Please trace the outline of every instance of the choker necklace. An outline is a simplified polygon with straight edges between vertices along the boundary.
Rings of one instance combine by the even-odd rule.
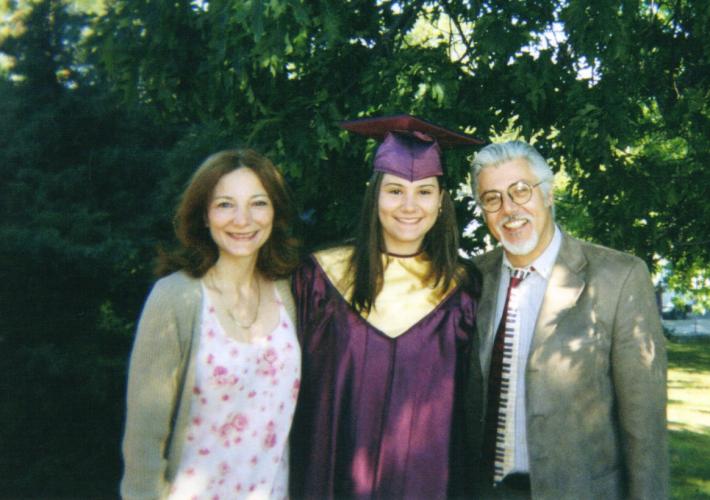
[[[422,254],[423,250],[422,251],[421,249],[416,252],[412,254],[399,254],[385,251],[383,252],[386,256],[390,257],[399,258],[403,258],[401,259],[416,257]]]
[[[242,324],[237,318],[236,313],[235,315],[236,304],[232,307],[227,307],[226,310],[227,314],[234,324],[240,328],[248,331],[255,323],[258,318],[259,314],[261,294],[260,291],[260,281],[257,276],[256,280],[257,288],[257,301],[254,315],[251,321],[246,324]],[[210,288],[216,291],[224,302],[224,292],[216,284],[214,276],[214,273],[210,273],[210,278],[211,284]]]

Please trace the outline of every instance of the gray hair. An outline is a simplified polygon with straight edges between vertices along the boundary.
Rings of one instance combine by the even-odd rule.
[[[490,144],[481,149],[475,156],[472,163],[472,190],[476,201],[480,203],[478,191],[478,181],[480,173],[484,168],[497,166],[503,163],[517,159],[522,159],[526,160],[537,180],[541,182],[540,189],[546,198],[553,199],[550,195],[553,186],[554,174],[551,168],[539,152],[526,142],[516,140],[500,143]]]

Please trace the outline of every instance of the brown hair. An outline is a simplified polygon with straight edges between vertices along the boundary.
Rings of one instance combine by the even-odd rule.
[[[162,276],[178,270],[183,270],[194,277],[201,277],[218,259],[219,251],[205,224],[207,210],[216,186],[222,177],[240,168],[249,168],[257,176],[264,187],[274,207],[274,221],[270,237],[259,250],[256,268],[264,275],[272,279],[286,278],[297,265],[299,257],[299,242],[291,233],[296,214],[291,193],[282,175],[270,160],[250,149],[222,150],[210,156],[199,166],[182,195],[174,220],[175,232],[180,245],[174,252],[160,252],[156,274]]]

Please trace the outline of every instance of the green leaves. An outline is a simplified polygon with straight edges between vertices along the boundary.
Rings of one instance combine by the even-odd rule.
[[[18,64],[29,81],[49,81],[56,91],[59,75],[83,54],[97,66],[84,66],[85,76],[120,93],[125,103],[140,107],[162,123],[180,126],[183,131],[218,131],[222,143],[252,145],[273,156],[291,178],[304,211],[314,209],[314,224],[330,224],[344,237],[351,225],[360,197],[337,187],[340,178],[357,187],[366,181],[371,144],[340,133],[336,123],[343,119],[376,114],[410,112],[456,127],[484,132],[505,130],[513,116],[522,137],[543,137],[538,144],[556,166],[568,166],[570,210],[575,203],[589,218],[586,237],[642,255],[650,263],[660,252],[684,255],[667,240],[708,228],[699,220],[689,225],[683,206],[705,213],[697,186],[705,182],[710,136],[710,18],[700,1],[613,0],[557,2],[552,0],[468,2],[464,5],[416,0],[400,1],[351,0],[347,2],[284,0],[142,2],[135,0],[114,0],[93,18],[85,52],[66,52],[64,44],[54,45],[67,63],[55,64],[56,56],[34,67],[52,68],[44,74]],[[79,23],[58,23],[47,39],[77,41]],[[464,180],[467,159],[453,152],[449,168],[454,181]],[[37,8],[37,19],[63,11],[56,2],[43,2]],[[19,54],[30,54],[29,36],[23,45],[6,45]],[[671,179],[691,179],[698,184],[667,187]],[[561,218],[576,216],[562,209]]]

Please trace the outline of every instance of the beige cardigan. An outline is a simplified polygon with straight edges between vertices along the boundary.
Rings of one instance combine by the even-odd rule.
[[[158,499],[166,497],[180,461],[189,416],[195,369],[195,356],[198,350],[200,333],[202,296],[200,281],[182,272],[177,272],[157,281],[145,304],[139,323],[129,366],[126,422],[122,448],[125,468],[120,488],[122,499]],[[275,285],[289,315],[295,319],[293,300],[287,280],[279,280]]]

